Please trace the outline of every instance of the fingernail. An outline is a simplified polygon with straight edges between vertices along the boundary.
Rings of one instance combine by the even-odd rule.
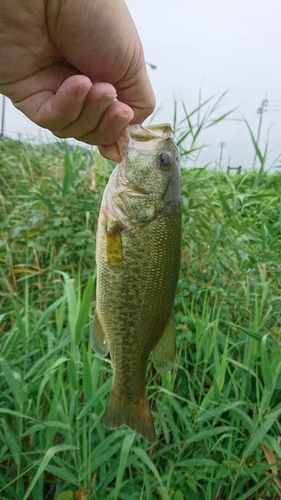
[[[134,116],[133,114],[131,115],[127,115],[118,115],[113,122],[113,127],[116,132],[118,132],[120,131],[130,123]]]
[[[106,100],[113,100],[117,98],[117,93],[111,93],[113,94],[108,93],[110,94],[104,94],[104,97],[108,99]]]
[[[103,112],[108,108],[109,104],[115,100],[117,96],[116,92],[115,94],[105,94],[103,98],[100,101],[98,106],[98,110],[101,112]]]
[[[76,101],[79,102],[83,102],[85,99],[92,85],[92,84],[87,83],[89,84],[82,84],[78,89],[76,93]]]

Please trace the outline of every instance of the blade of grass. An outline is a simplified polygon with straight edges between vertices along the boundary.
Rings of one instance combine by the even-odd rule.
[[[115,486],[113,500],[118,500],[123,478],[124,473],[127,465],[127,461],[129,454],[131,448],[135,437],[134,433],[125,436],[120,452],[119,465],[117,473]]]

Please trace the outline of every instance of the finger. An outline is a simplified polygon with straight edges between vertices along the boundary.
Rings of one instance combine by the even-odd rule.
[[[40,125],[53,131],[67,130],[79,117],[80,122],[80,126],[84,123],[85,129],[81,129],[81,135],[87,131],[87,124],[91,123],[91,127],[95,128],[102,118],[102,114],[110,104],[116,97],[116,91],[111,84],[103,83],[97,83],[93,85],[89,79],[82,75],[76,75],[70,77],[62,83],[54,95],[51,95],[42,105],[37,114],[37,123]],[[90,105],[85,106],[86,99]],[[68,133],[71,135],[71,127]]]
[[[82,112],[76,120],[62,130],[53,132],[57,137],[61,138],[72,137],[78,140],[91,144],[100,145],[111,145],[115,143],[120,136],[125,127],[132,121],[134,115],[130,107],[125,104],[115,100],[110,104],[103,113],[99,108],[97,111],[97,106],[95,102],[91,102],[87,99]]]
[[[105,83],[95,83],[88,93],[80,113],[73,121],[68,123],[65,127],[52,131],[57,135],[61,137],[74,137],[76,138],[83,137],[89,133],[94,133],[96,142],[103,138],[104,143],[112,142],[111,136],[113,132],[118,132],[131,121],[133,117],[133,113],[130,107],[123,103],[119,102],[116,98],[116,93],[109,94],[102,88],[114,87]]]
[[[128,149],[128,146],[130,142],[130,134],[129,129],[130,128],[126,127],[115,144],[107,146],[105,145],[99,146],[99,150],[102,156],[106,158],[111,159],[119,163],[124,157],[125,156]]]
[[[112,160],[118,163],[121,161],[122,157],[121,157],[119,149],[116,143],[115,144],[108,146],[99,146],[98,148],[101,155],[106,158],[110,160]]]
[[[39,124],[47,127],[48,117],[49,113],[53,116],[54,112],[52,107],[56,93],[61,86],[66,82],[70,82],[70,86],[74,84],[78,90],[80,85],[87,84],[91,87],[91,82],[87,76],[81,75],[77,75],[77,70],[69,66],[65,66],[57,64],[52,65],[42,69],[25,79],[10,85],[7,94],[15,106],[34,122]]]

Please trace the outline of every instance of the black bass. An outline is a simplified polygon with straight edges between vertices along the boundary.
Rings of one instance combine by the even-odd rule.
[[[179,274],[181,241],[181,214],[179,153],[173,139],[170,125],[147,126],[135,125],[127,128],[127,144],[125,138],[124,156],[111,175],[103,196],[98,222],[96,255],[97,269],[97,299],[93,330],[93,349],[103,357],[110,351],[113,368],[113,382],[104,419],[105,427],[114,428],[124,424],[140,433],[152,443],[155,439],[155,432],[146,394],[145,381],[147,363],[151,351],[154,366],[159,372],[171,369],[175,359],[175,330],[173,316],[173,302]]]

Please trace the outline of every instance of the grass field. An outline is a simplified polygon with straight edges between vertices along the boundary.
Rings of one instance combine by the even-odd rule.
[[[58,143],[55,149],[48,146],[35,147],[6,140],[0,142],[0,367],[0,500],[244,500],[281,499],[281,172],[267,173],[264,168],[235,175],[202,168],[183,169],[182,177],[183,234],[182,239],[182,265],[175,302],[175,314],[177,329],[177,361],[173,371],[160,376],[149,363],[147,385],[158,437],[157,443],[152,446],[125,427],[112,432],[104,428],[102,421],[112,376],[111,363],[92,352],[89,340],[95,300],[95,227],[102,191],[113,165],[94,153],[85,155],[78,146],[70,150],[64,143]]]

